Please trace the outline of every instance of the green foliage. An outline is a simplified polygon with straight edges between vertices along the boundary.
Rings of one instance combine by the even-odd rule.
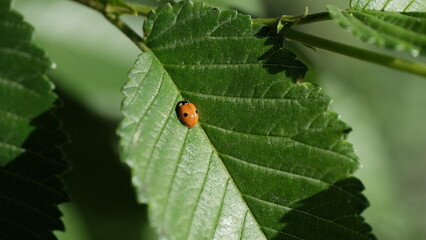
[[[361,194],[364,186],[350,175],[360,166],[351,146],[345,139],[351,128],[338,119],[337,114],[328,110],[330,99],[315,85],[298,82],[305,76],[306,66],[297,60],[295,55],[283,47],[283,40],[275,34],[274,30],[262,25],[252,24],[249,17],[232,11],[223,11],[185,2],[174,6],[166,5],[151,13],[143,26],[149,51],[141,54],[129,74],[130,80],[122,89],[125,96],[122,109],[125,117],[119,127],[122,159],[131,167],[134,183],[140,201],[149,204],[151,221],[161,236],[173,239],[203,239],[220,238],[235,239],[374,239],[370,228],[359,215],[369,204]],[[178,121],[175,111],[176,102],[184,99],[193,102],[198,108],[200,120],[196,127],[188,129]]]
[[[401,51],[409,51],[413,56],[424,55],[426,50],[426,17],[424,12],[426,11],[426,2],[422,0],[390,0],[386,1],[380,0],[355,0],[350,3],[351,10],[342,11],[333,6],[328,6],[328,10],[335,21],[341,26],[351,32],[362,41],[375,44],[380,47]]]
[[[357,10],[373,10],[393,12],[422,12],[426,11],[426,2],[423,0],[350,0],[350,8]]]
[[[25,151],[21,146],[33,128],[29,123],[32,119],[51,107],[56,97],[52,91],[52,84],[41,74],[50,67],[50,62],[44,57],[44,53],[29,43],[33,30],[31,26],[23,22],[21,16],[9,10],[9,8],[2,8],[0,19],[1,23],[0,60],[1,73],[0,82],[0,114],[2,117],[0,120],[0,166],[3,166]]]
[[[342,27],[350,31],[364,42],[373,43],[380,47],[401,51],[404,50],[410,52],[413,56],[424,55],[426,52],[426,17],[424,13],[414,12],[401,13],[395,12],[388,12],[369,10],[349,10],[343,11],[334,6],[328,6],[328,10],[333,19]]]
[[[42,51],[30,43],[33,30],[31,26],[23,21],[22,16],[11,10],[9,1],[2,1],[0,11],[0,154],[0,187],[1,191],[0,202],[0,239],[55,239],[51,231],[55,229],[63,229],[63,225],[59,218],[61,214],[56,205],[67,200],[67,195],[62,189],[62,184],[56,176],[67,169],[67,163],[63,161],[62,155],[57,146],[65,141],[65,136],[58,130],[59,124],[52,112],[56,96],[53,92],[53,86],[43,73],[52,66]]]

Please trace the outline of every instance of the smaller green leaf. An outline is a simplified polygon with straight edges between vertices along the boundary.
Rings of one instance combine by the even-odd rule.
[[[426,11],[426,1],[422,0],[351,0],[350,5],[351,9],[362,10],[376,10],[380,11],[399,12],[421,12]]]
[[[361,11],[351,10],[343,11],[334,6],[329,5],[328,10],[333,19],[341,26],[363,41],[369,43],[373,43],[380,47],[400,51],[409,51],[413,56],[424,55],[426,51],[426,17],[424,13],[411,12],[407,13],[388,12],[369,10]]]

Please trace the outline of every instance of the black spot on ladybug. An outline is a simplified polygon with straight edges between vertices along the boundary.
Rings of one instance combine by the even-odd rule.
[[[185,113],[183,114],[185,118],[186,117],[188,116],[188,113]]]

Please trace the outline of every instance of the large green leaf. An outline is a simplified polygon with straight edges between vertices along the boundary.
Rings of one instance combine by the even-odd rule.
[[[293,53],[283,48],[283,41],[272,29],[252,23],[250,17],[231,11],[220,11],[202,5],[185,2],[174,6],[166,5],[150,13],[144,25],[146,40],[150,50],[140,55],[129,75],[130,81],[123,87],[124,99],[122,110],[125,116],[119,127],[122,159],[131,167],[135,187],[140,201],[149,204],[150,219],[160,235],[168,239],[374,239],[370,228],[359,215],[369,203],[361,194],[363,187],[359,181],[351,176],[359,164],[351,146],[345,139],[350,128],[338,118],[337,114],[328,110],[330,99],[315,85],[300,82],[306,71],[305,65],[298,61]],[[186,99],[197,105],[200,118],[198,125],[191,129],[182,125],[176,117],[175,108],[177,102]]]
[[[371,10],[347,10],[343,11],[334,6],[329,5],[328,9],[333,19],[342,27],[350,31],[364,42],[373,43],[380,47],[401,51],[404,50],[410,52],[413,56],[424,55],[426,52],[426,14],[419,12],[406,12],[402,13],[394,12],[387,12]]]
[[[350,0],[350,8],[358,10],[376,10],[380,11],[399,12],[426,12],[426,1],[422,0]]]
[[[51,64],[41,50],[30,44],[33,29],[29,24],[25,23],[20,15],[10,9],[10,1],[1,1],[0,6],[0,239],[55,239],[52,230],[65,228],[59,218],[61,214],[56,205],[67,200],[67,195],[62,189],[62,184],[57,175],[61,173],[67,169],[67,164],[62,160],[62,155],[57,146],[65,141],[64,135],[58,130],[59,125],[51,110],[54,106],[56,96],[53,92],[53,85],[44,75],[45,71],[50,68]]]

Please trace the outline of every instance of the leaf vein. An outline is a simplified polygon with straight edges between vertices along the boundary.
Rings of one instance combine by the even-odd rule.
[[[45,97],[48,95],[43,95],[40,93],[26,86],[19,82],[14,81],[1,77],[0,78],[0,83],[4,85],[5,86],[9,86],[18,90],[21,90],[26,91],[31,94],[35,96],[41,97]]]
[[[259,168],[263,169],[267,171],[271,171],[281,175],[289,176],[303,179],[313,183],[322,184],[327,186],[338,190],[344,193],[354,199],[355,199],[361,203],[363,203],[362,199],[361,199],[342,188],[333,184],[320,179],[316,179],[309,176],[304,175],[292,172],[285,171],[280,169],[277,169],[257,164],[256,163],[252,163],[228,154],[220,152],[217,154],[222,155],[231,159],[232,160],[257,168]]]
[[[294,238],[298,240],[306,240],[303,238],[301,238],[297,236],[293,235],[289,233],[284,232],[280,230],[279,230],[269,227],[262,225],[260,225],[260,227],[276,232],[283,234],[290,237]]]
[[[319,151],[323,151],[349,160],[352,162],[356,162],[355,160],[343,154],[326,149],[320,148],[316,146],[302,142],[296,140],[292,138],[282,136],[278,136],[274,135],[275,136],[268,135],[270,136],[256,134],[250,133],[241,132],[234,130],[227,129],[222,127],[210,124],[205,122],[201,122],[202,125],[206,125],[223,131],[229,131],[234,132],[239,134],[248,135],[255,137],[259,137],[264,138],[262,137],[271,138],[279,138],[288,140],[293,142],[296,143],[310,147]]]
[[[200,68],[221,68],[225,69],[229,67],[236,67],[238,68],[243,66],[245,67],[260,66],[264,67],[265,66],[277,66],[282,67],[293,68],[304,69],[304,67],[291,65],[279,64],[264,63],[258,62],[260,63],[229,63],[209,64],[163,64],[163,66],[168,67],[180,67],[185,68],[183,67]]]
[[[294,208],[287,206],[282,205],[274,202],[270,202],[263,199],[258,198],[254,196],[246,194],[243,195],[245,196],[259,202],[262,202],[273,207],[281,208],[286,210],[287,211],[291,210],[292,211],[298,212],[304,214],[308,216],[327,223],[343,229],[361,237],[362,238],[367,240],[371,240],[366,236],[352,229],[340,224],[324,218],[315,215],[300,209]]]
[[[163,221],[165,221],[165,217],[167,214],[169,204],[170,200],[170,194],[172,190],[174,181],[178,170],[179,169],[179,165],[182,158],[182,155],[184,151],[187,140],[188,135],[189,131],[190,130],[186,129],[185,138],[184,136],[183,144],[180,151],[174,172],[170,183],[167,189],[168,189],[166,197],[166,203],[164,207],[163,215],[162,217]]]
[[[152,59],[151,61],[148,69],[146,72],[146,73],[145,77],[141,80],[141,82],[136,85],[138,86],[136,91],[133,95],[128,104],[125,105],[131,106],[129,105],[133,105],[134,101],[136,98],[136,97],[140,95],[140,92],[142,88],[143,82],[146,78],[148,74],[152,69],[153,63]],[[161,86],[161,81],[160,84]]]
[[[159,95],[158,93],[160,92],[163,82],[164,75],[165,73],[163,72],[159,82],[160,83],[157,89],[155,89],[154,97],[152,99],[147,105],[148,106],[146,110],[144,111],[143,115],[139,118],[136,126],[134,132],[133,130],[132,136],[133,136],[131,145],[133,145],[139,140],[140,136],[141,135],[137,134],[139,132],[142,125],[143,120],[146,115],[150,110],[151,109],[153,104]]]
[[[407,28],[394,24],[392,24],[382,19],[375,15],[367,14],[359,12],[360,15],[363,15],[370,19],[370,20],[374,19],[382,26],[389,26],[402,32],[409,35],[415,34],[417,38],[423,40],[420,42],[424,42],[426,39],[423,35],[419,34],[419,32],[412,29]],[[398,38],[398,40],[402,41],[408,44],[414,45],[414,43],[410,42],[407,40],[402,38]],[[395,38],[389,33],[381,32],[379,33],[387,36],[391,38]],[[362,23],[367,25],[368,27],[376,32],[380,32],[377,29],[372,27],[361,21]]]
[[[205,184],[209,173],[210,171],[211,162],[214,152],[215,151],[212,151],[208,162],[207,172],[206,173],[203,180],[202,186],[201,186],[199,194],[198,193],[197,198],[195,206],[191,213],[190,219],[186,236],[184,239],[188,239],[189,235],[191,231],[195,213],[198,208],[202,193],[203,193]]]
[[[403,10],[402,12],[404,12],[413,4],[415,0],[411,0],[409,4],[407,4],[407,5]]]
[[[144,174],[148,171],[148,170],[150,167],[152,162],[153,154],[156,148],[157,143],[158,145],[159,140],[163,134],[164,129],[165,130],[168,123],[170,119],[174,109],[172,105],[171,111],[170,109],[166,122],[163,125],[158,136],[157,137],[155,142],[152,148],[151,149],[148,159],[148,163],[146,167],[145,169],[144,167],[144,173],[140,174],[144,176],[144,178],[143,182],[145,182],[147,177],[148,176]],[[176,101],[178,97],[176,97],[175,100]]]
[[[239,233],[239,240],[243,239],[243,235],[245,227],[245,224],[247,216],[249,210],[246,210],[244,216],[241,228],[241,231]]]
[[[218,95],[205,93],[201,93],[190,91],[184,90],[180,90],[181,92],[200,97],[209,97],[218,99],[222,99],[226,100],[230,99],[237,100],[241,100],[248,101],[254,99],[254,100],[265,101],[295,101],[297,102],[301,100],[320,100],[322,99],[314,98],[295,98],[275,97],[277,98],[269,97],[252,97],[234,96]]]
[[[222,195],[221,203],[218,214],[215,221],[215,225],[213,229],[215,229],[214,233],[213,231],[213,236],[208,239],[214,239],[215,234],[216,236],[217,230],[219,228],[217,228],[220,218],[222,214],[222,211],[225,200],[226,195],[227,191],[228,185],[231,179],[229,178],[228,178],[224,188],[223,197]]]

